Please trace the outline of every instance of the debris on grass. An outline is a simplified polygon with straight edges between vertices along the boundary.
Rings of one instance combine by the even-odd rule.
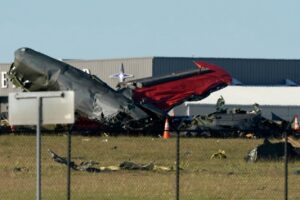
[[[91,160],[89,161],[84,161],[77,165],[74,161],[70,161],[70,168],[77,171],[83,171],[95,173],[98,173],[102,171],[109,171],[130,170],[137,170],[156,171],[170,171],[175,169],[172,167],[155,165],[154,163],[143,164],[135,163],[130,161],[126,161],[122,162],[119,166],[104,166],[96,167],[100,164],[99,163]],[[51,158],[56,162],[67,166],[68,164],[67,159],[58,155],[52,151],[53,150],[48,149],[48,152]]]
[[[83,138],[82,141],[87,142],[91,141],[90,140],[90,138]]]
[[[282,160],[284,157],[284,147],[285,143],[283,142],[272,143],[267,139],[265,139],[263,143],[264,144],[259,145],[253,149],[248,152],[245,158],[246,162],[255,162],[261,160]],[[296,147],[295,145],[297,141],[293,141],[290,137],[288,140],[287,147],[287,153],[288,159],[300,159],[300,148]]]
[[[29,172],[29,169],[26,167],[14,167],[13,170],[13,172]]]
[[[217,153],[211,154],[213,155],[209,158],[212,159],[216,159],[214,158],[221,159],[226,159],[227,157],[225,153],[225,150],[223,150],[219,149]]]
[[[98,164],[100,164],[94,161],[87,161],[81,162],[81,163],[77,165],[74,161],[70,161],[70,168],[77,171],[81,171],[94,172],[94,173],[101,172],[99,171],[101,170],[94,166]],[[51,158],[56,162],[67,166],[68,164],[68,162],[66,158],[64,157],[62,157],[53,152],[52,150],[48,149],[48,152]]]

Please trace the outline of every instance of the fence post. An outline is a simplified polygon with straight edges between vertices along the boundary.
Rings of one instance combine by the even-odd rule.
[[[288,138],[287,135],[287,131],[285,131],[284,138],[284,199],[287,200],[288,200],[288,155],[287,144],[288,146],[287,142]]]
[[[180,183],[180,134],[179,130],[176,130],[176,200],[179,200],[180,198],[180,189],[179,191]]]
[[[71,160],[71,144],[72,146],[71,140],[71,136],[72,126],[68,125],[68,131],[67,135],[68,133],[67,140],[67,200],[70,200],[71,198],[70,186],[71,184],[71,171],[70,167],[72,166],[70,166]]]
[[[41,146],[41,133],[42,115],[42,99],[41,97],[37,97],[37,115],[36,134],[36,162],[37,169],[36,167],[37,173],[37,191],[36,196],[37,200],[41,200],[42,195],[41,184]]]

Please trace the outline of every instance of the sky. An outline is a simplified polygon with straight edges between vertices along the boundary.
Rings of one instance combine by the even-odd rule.
[[[102,59],[136,57],[164,56],[179,57],[208,57],[300,59],[300,11],[300,1],[296,0],[161,0],[61,0],[42,1],[38,0],[1,0],[0,5],[0,63],[11,63],[14,58],[14,51],[21,47],[28,47],[59,59]]]

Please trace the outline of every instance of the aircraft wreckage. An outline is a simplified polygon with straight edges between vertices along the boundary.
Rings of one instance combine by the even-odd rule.
[[[219,67],[199,61],[194,62],[196,69],[160,77],[139,79],[121,83],[116,91],[94,75],[88,74],[70,65],[28,48],[21,48],[15,51],[15,57],[14,61],[11,65],[8,75],[15,86],[20,87],[25,91],[54,91],[71,90],[75,91],[75,111],[78,116],[96,121],[103,125],[103,129],[110,130],[145,130],[151,128],[161,130],[163,120],[167,116],[167,112],[175,106],[185,101],[202,99],[206,97],[211,93],[224,87],[231,83],[232,78],[226,71]]]
[[[216,111],[207,115],[197,115],[190,119],[182,120],[178,126],[185,134],[187,136],[217,137],[272,137],[281,138],[283,132],[287,130],[289,122],[282,119],[274,120],[268,119],[262,116],[262,111],[258,103],[254,103],[253,110],[249,110],[249,111],[238,108],[235,108],[231,110],[227,110],[225,107],[225,101],[222,96],[218,100],[216,104]]]

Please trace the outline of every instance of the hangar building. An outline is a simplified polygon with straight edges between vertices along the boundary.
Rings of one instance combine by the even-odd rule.
[[[137,79],[147,77],[155,77],[194,68],[195,66],[192,62],[199,60],[220,66],[227,70],[232,75],[234,85],[249,86],[284,86],[295,87],[300,86],[300,60],[292,59],[254,59],[232,58],[202,58],[164,57],[146,57],[142,58],[128,58],[114,59],[92,60],[61,60],[87,72],[97,76],[113,88],[116,86],[118,80],[109,78],[109,76],[119,72],[121,65],[123,65],[126,73],[134,75],[134,79]],[[0,64],[0,84],[0,112],[7,112],[8,93],[12,92],[21,91],[13,86],[7,78],[7,73],[11,64]],[[182,108],[176,110],[176,115],[185,115],[186,111]],[[278,93],[278,98],[281,96]]]

